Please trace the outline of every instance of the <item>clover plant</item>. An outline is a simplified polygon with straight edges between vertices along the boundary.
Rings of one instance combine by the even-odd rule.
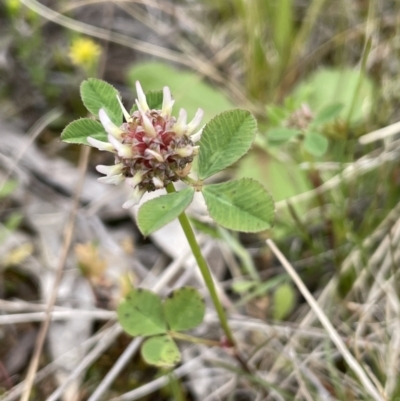
[[[209,344],[234,347],[234,356],[247,368],[236,349],[236,344],[224,310],[218,297],[210,271],[200,249],[185,211],[190,204],[196,191],[202,193],[209,213],[215,223],[228,229],[246,232],[257,232],[269,229],[272,225],[274,216],[274,204],[270,195],[259,182],[248,178],[219,183],[207,183],[207,179],[235,163],[250,149],[257,131],[257,122],[249,111],[235,109],[219,114],[198,131],[203,114],[200,108],[192,121],[188,123],[186,110],[180,109],[177,119],[172,113],[174,100],[168,87],[164,87],[162,91],[144,93],[139,82],[136,82],[137,100],[129,112],[123,106],[117,90],[104,81],[91,78],[81,84],[81,95],[84,105],[95,118],[83,118],[70,123],[63,131],[62,138],[65,142],[89,145],[114,154],[115,163],[111,166],[98,165],[96,170],[105,175],[98,180],[110,184],[124,183],[132,189],[130,197],[122,207],[129,208],[139,203],[144,193],[164,188],[167,193],[146,202],[140,206],[137,220],[139,228],[145,237],[174,219],[178,218],[194,255],[218,315],[227,340],[220,342],[196,338],[181,332],[192,329],[202,323],[205,310],[204,302],[195,288],[186,287],[176,290],[163,302],[156,293],[143,289],[133,289],[118,306],[118,319],[124,330],[130,335],[147,337],[142,346],[142,355],[147,362],[159,366],[172,366],[180,361],[180,352],[173,339],[178,339]],[[183,181],[187,187],[176,192],[173,182]],[[192,172],[192,161],[198,156],[197,170]]]
[[[267,111],[269,120],[274,126],[267,131],[267,137],[269,145],[276,146],[282,145],[292,140],[299,142],[304,150],[313,156],[319,157],[324,155],[328,149],[329,143],[327,138],[323,135],[323,131],[326,124],[334,121],[339,115],[343,107],[342,103],[333,103],[328,105],[319,111],[314,115],[307,104],[303,104],[295,110],[290,109],[292,99],[290,99],[283,107],[275,106],[270,106]]]

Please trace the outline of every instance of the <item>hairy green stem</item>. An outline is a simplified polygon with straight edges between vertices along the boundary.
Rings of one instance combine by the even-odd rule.
[[[179,221],[181,225],[200,270],[215,307],[217,313],[222,327],[229,342],[232,346],[236,348],[236,342],[230,329],[226,315],[216,291],[215,285],[208,266],[202,254],[189,221],[184,211],[179,217]],[[171,183],[167,185],[166,189],[168,193],[176,192],[174,185]]]

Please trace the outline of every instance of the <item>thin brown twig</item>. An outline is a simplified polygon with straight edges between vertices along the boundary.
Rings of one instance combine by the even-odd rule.
[[[72,241],[75,224],[75,220],[80,200],[80,195],[82,190],[90,153],[90,147],[83,147],[80,154],[79,167],[79,178],[73,200],[70,217],[65,230],[63,245],[59,261],[56,272],[55,280],[51,294],[47,305],[46,314],[46,318],[40,328],[36,342],[34,352],[29,367],[24,388],[20,401],[28,401],[32,388],[39,363],[40,358],[50,323],[51,312],[56,301],[58,287],[62,278],[63,270]]]

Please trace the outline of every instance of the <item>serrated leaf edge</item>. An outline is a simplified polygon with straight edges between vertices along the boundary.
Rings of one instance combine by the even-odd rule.
[[[98,124],[103,130],[106,136],[107,136],[107,133],[104,128],[100,122],[94,119],[87,117],[81,117],[67,124],[64,128],[60,136],[61,140],[67,143],[76,144],[83,144],[89,146],[91,146],[87,143],[77,142],[70,141],[63,138],[63,136],[66,130],[73,124],[74,124],[79,121],[85,120],[89,120],[94,122]]]
[[[275,200],[274,202],[272,195],[270,193],[261,182],[252,178],[248,177],[243,177],[243,178],[227,181],[226,182],[239,181],[246,180],[255,182],[259,184],[271,198],[272,200],[274,209],[273,212],[274,217],[270,225],[270,227],[260,231],[250,231],[241,229],[241,230],[231,230],[246,233],[255,233],[260,232],[271,229],[274,226],[275,222],[276,212],[277,212]],[[216,184],[207,184],[203,186],[203,188],[211,185],[218,185]],[[205,197],[204,199],[207,209],[208,213],[209,211],[208,207]],[[212,217],[210,214],[210,216],[216,224],[221,224],[216,222]],[[232,228],[222,226],[225,227],[224,228],[230,229]],[[226,183],[224,182],[222,183],[217,183],[220,184]]]
[[[203,132],[210,123],[222,115],[233,111],[239,111],[248,113],[248,117],[249,116],[253,118],[255,122],[255,126],[253,138],[249,146],[242,155],[230,164],[227,166],[218,171],[206,176],[206,177],[201,178],[199,174],[199,178],[202,180],[206,180],[206,179],[231,166],[241,160],[250,150],[251,149],[257,135],[258,131],[258,125],[257,120],[253,114],[248,110],[243,109],[239,108],[233,108],[222,112],[215,116],[209,121],[207,123],[203,128]],[[201,145],[200,147],[200,153],[201,151]]]
[[[109,86],[113,88],[117,93],[116,95],[120,96],[120,92],[112,85],[106,81],[101,79],[91,77],[82,81],[80,85],[80,89],[79,91],[81,100],[86,109],[90,114],[96,116],[94,117],[98,118],[98,111],[97,114],[93,114],[87,107],[83,98],[82,86],[83,86],[85,82],[100,82],[104,83]],[[121,117],[122,115],[122,109],[121,111]]]

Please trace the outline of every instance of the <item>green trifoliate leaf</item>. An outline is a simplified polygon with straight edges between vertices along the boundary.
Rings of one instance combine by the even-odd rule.
[[[181,361],[181,356],[180,352],[176,344],[170,336],[164,335],[147,339],[143,344],[141,348],[141,353],[144,360],[149,364],[154,365],[160,367],[172,367]]]
[[[332,120],[339,116],[340,113],[344,106],[342,103],[335,103],[329,105],[325,107],[320,111],[317,114],[311,124],[315,126],[327,123]]]
[[[208,185],[204,186],[202,192],[210,215],[218,224],[229,229],[246,232],[256,232],[268,229],[272,226],[274,217],[274,203],[271,196],[259,182],[248,178],[217,184]]]
[[[148,105],[151,110],[160,110],[162,109],[163,97],[163,92],[161,91],[150,91],[145,93],[147,102]],[[138,110],[137,106],[135,103],[130,110],[130,114]]]
[[[95,78],[90,78],[87,80],[83,81],[80,88],[81,98],[86,108],[93,114],[98,117],[99,110],[103,108],[113,123],[119,126],[122,124],[122,110],[117,99],[119,95],[118,91],[112,86],[106,82]]]
[[[203,180],[231,165],[246,153],[249,149],[255,137],[257,128],[257,124],[255,119],[250,112],[236,109],[224,112],[214,118],[205,126],[199,144],[200,147],[198,168],[199,178]]]
[[[267,131],[267,137],[268,141],[273,143],[274,144],[279,144],[287,142],[293,138],[300,134],[300,131],[296,129],[283,127],[276,127],[278,128],[273,128]]]
[[[108,142],[107,134],[102,125],[98,122],[88,118],[83,118],[72,122],[65,127],[61,135],[61,139],[65,142],[69,143],[73,143],[89,145],[87,141],[87,137],[92,137],[98,140]]]
[[[196,289],[191,287],[183,287],[171,293],[171,295],[165,300],[164,305],[165,316],[170,329],[173,331],[181,331],[193,329],[199,325],[203,320],[205,312],[205,304],[203,299]]]
[[[133,336],[149,336],[166,333],[167,329],[167,325],[161,300],[158,295],[151,291],[139,288],[131,291],[119,305],[117,309],[118,320],[125,332]]]
[[[160,197],[153,199],[143,204],[139,210],[138,215],[138,225],[141,232],[146,236],[159,229],[180,215],[189,205],[193,198],[194,190],[191,186],[178,192],[160,196]]]
[[[316,132],[312,131],[308,132],[307,131],[304,141],[304,148],[311,154],[315,156],[321,156],[327,151],[329,143],[326,137]]]

